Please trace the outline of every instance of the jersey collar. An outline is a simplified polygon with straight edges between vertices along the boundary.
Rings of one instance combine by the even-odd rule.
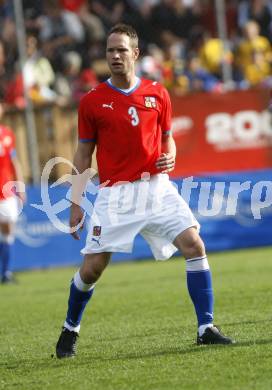
[[[127,92],[126,91],[126,90],[121,89],[114,86],[112,84],[110,80],[111,79],[106,80],[106,84],[111,88],[116,91],[126,96],[128,96],[132,94],[136,89],[138,89],[141,83],[141,79],[137,77],[137,80],[134,87],[132,87],[132,89]]]

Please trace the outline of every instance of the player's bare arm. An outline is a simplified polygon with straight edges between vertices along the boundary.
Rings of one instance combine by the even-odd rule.
[[[24,182],[21,165],[17,157],[15,155],[13,158],[12,156],[12,161],[14,172],[14,180],[17,181],[17,185],[18,185],[16,189],[17,194],[23,203],[25,203],[26,199],[25,185]]]
[[[156,163],[157,168],[163,173],[167,173],[173,171],[175,166],[176,151],[176,147],[175,142],[171,134],[167,135],[163,135],[162,140],[162,153],[158,159]]]
[[[92,157],[95,147],[95,142],[89,142],[85,143],[79,142],[74,158],[73,164],[81,176],[79,181],[79,175],[74,173],[72,180],[72,202],[70,210],[70,226],[71,228],[79,224],[82,220],[83,216],[83,212],[80,205],[81,198],[86,186],[89,176],[88,174],[84,175],[84,174],[91,166]],[[78,231],[70,233],[76,240],[80,239]],[[83,223],[80,228],[83,229]]]

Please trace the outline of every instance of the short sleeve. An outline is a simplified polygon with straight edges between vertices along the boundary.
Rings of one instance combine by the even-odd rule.
[[[90,102],[86,98],[88,95],[80,101],[80,103],[78,113],[78,137],[80,142],[95,142],[96,140],[96,130],[94,120],[90,106]]]
[[[161,108],[160,121],[161,129],[163,134],[170,134],[171,129],[172,111],[171,103],[169,94],[167,90],[163,87],[162,92],[162,103]]]

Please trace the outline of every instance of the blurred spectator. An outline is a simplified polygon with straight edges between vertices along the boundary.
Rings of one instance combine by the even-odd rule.
[[[62,73],[58,73],[56,79],[55,85],[55,89],[58,95],[63,98],[61,103],[67,103],[72,101],[79,102],[79,101],[83,95],[98,84],[98,81],[94,72],[90,68],[81,70],[82,62],[81,58],[77,52],[72,51],[65,54],[64,59],[64,68]]]
[[[152,44],[147,47],[147,52],[145,55],[141,56],[137,64],[136,63],[137,69],[137,75],[139,76],[164,83],[163,77],[164,77],[163,71],[164,53],[157,45]]]
[[[42,26],[40,32],[40,37],[43,44],[43,51],[46,57],[48,57],[54,68],[58,70],[61,59],[65,52],[76,49],[80,49],[79,45],[84,43],[85,33],[84,28],[80,20],[78,15],[72,12],[60,9],[58,0],[47,0],[45,4],[45,14],[42,19]]]
[[[87,32],[87,36],[89,41],[92,43],[97,42],[101,42],[105,40],[106,34],[105,29],[101,21],[97,16],[92,13],[88,5],[89,4],[84,3],[81,7],[78,12],[80,18]]]
[[[163,67],[163,83],[166,88],[171,89],[176,85],[176,81],[182,73],[184,69],[184,48],[180,41],[177,41],[171,44],[170,44],[165,48],[164,53],[164,60],[162,65]]]
[[[87,3],[83,3],[78,11],[78,15],[85,29],[86,35],[86,44],[88,47],[88,55],[91,59],[104,57],[104,44],[106,36],[105,28],[100,18],[91,11],[91,6]],[[89,63],[89,57],[88,60]]]
[[[24,14],[25,24],[27,31],[30,31],[37,34],[39,33],[41,26],[41,17],[43,14],[43,0],[23,0],[23,8]]]
[[[38,41],[36,36],[31,34],[27,36],[27,59],[23,69],[24,77],[29,96],[35,103],[38,103],[55,100],[56,96],[55,92],[50,87],[54,80],[54,73],[50,63],[47,58],[43,57],[38,49]],[[17,62],[14,71],[14,72],[6,82],[5,87],[5,94],[4,98],[6,103],[10,105],[14,105],[19,108],[24,108],[26,104],[24,94],[24,86],[23,77]]]
[[[80,95],[96,83],[94,71],[101,82],[108,74],[108,68],[104,60],[105,40],[107,30],[115,23],[121,21],[131,24],[139,31],[141,46],[141,58],[138,65],[138,73],[145,77],[160,81],[169,89],[173,89],[181,93],[192,90],[213,90],[212,85],[215,81],[216,90],[222,78],[222,64],[227,61],[231,63],[233,70],[233,78],[238,88],[245,88],[259,84],[272,86],[267,76],[272,62],[271,46],[267,37],[271,39],[272,17],[272,0],[231,0],[225,1],[229,43],[230,50],[226,53],[220,40],[217,36],[216,12],[214,0],[34,0],[22,0],[26,27],[32,38],[27,41],[28,58],[24,68],[24,73],[34,101],[43,101],[55,97],[50,85],[63,85],[58,92],[77,101]],[[22,75],[17,67],[18,58],[13,5],[13,0],[0,0],[0,97],[10,104],[14,104],[20,107],[24,106]],[[36,47],[35,34],[41,42],[41,49]],[[243,37],[238,36],[239,31],[237,21],[243,29]],[[58,72],[58,82],[54,83],[54,72]],[[198,53],[200,60],[190,53]],[[92,62],[92,70],[87,68]],[[4,46],[9,47],[5,52]],[[30,55],[31,45],[33,51]]]
[[[77,14],[85,30],[85,37],[84,46],[89,48],[89,51],[83,50],[83,62],[89,62],[90,56],[93,60],[93,58],[98,58],[104,57],[104,44],[106,35],[105,28],[100,18],[91,11],[90,1],[85,0],[60,0],[60,4],[62,8],[68,11],[73,12]]]
[[[127,4],[132,7],[132,8],[134,11],[141,8],[151,8],[160,3],[160,0],[127,0]]]
[[[5,54],[6,69],[10,72],[10,67],[13,67],[14,62],[16,61],[17,51],[16,29],[15,27],[13,7],[13,0],[0,0],[0,38],[3,42],[8,48]]]
[[[188,39],[194,26],[199,23],[198,15],[194,13],[192,8],[185,7],[180,0],[161,0],[161,2],[153,8],[151,19],[151,23],[157,31],[157,35],[160,40],[161,41],[157,43],[163,43],[168,44],[170,36],[173,42],[176,39]]]
[[[11,43],[11,41],[14,41],[15,33],[14,15],[13,12],[13,4],[12,0],[0,0],[0,22],[1,28],[0,33],[0,37],[3,41],[7,43]]]
[[[257,22],[260,27],[260,35],[267,37],[272,42],[272,28],[271,24],[272,20],[272,8],[271,1],[263,0],[252,0],[250,1],[242,0],[238,6],[238,24],[241,29],[243,29],[248,21],[253,20]]]
[[[6,61],[4,44],[1,40],[0,42],[0,101],[5,100],[6,90],[6,84],[7,78],[5,64]]]
[[[30,98],[35,102],[39,102],[52,101],[56,98],[56,94],[54,92],[50,87],[54,84],[55,75],[51,65],[47,58],[43,57],[39,49],[39,45],[37,37],[34,35],[27,35],[27,60],[24,66],[23,71],[25,82],[28,89]]]
[[[159,0],[126,0],[126,7],[123,19],[124,22],[133,25],[138,32],[140,45],[141,45],[140,49],[143,51],[146,51],[148,46],[152,42],[157,42],[157,34],[158,34],[151,21],[151,16],[153,11],[153,7],[159,3]]]
[[[115,24],[121,21],[122,20],[125,7],[124,1],[122,0],[91,0],[91,11],[95,13],[100,19],[104,25],[106,29],[107,30],[108,30]]]
[[[231,63],[233,59],[233,57],[231,50],[225,51],[223,41],[218,38],[212,38],[207,36],[199,52],[202,65],[203,65],[206,70],[221,80],[222,80],[222,65],[224,61]]]
[[[13,79],[14,77],[14,65],[13,67],[7,62],[6,51],[7,53],[6,46],[3,41],[0,40],[0,101],[2,101],[7,104],[13,104],[14,102],[13,98],[10,97],[13,96],[13,95],[15,91],[13,91],[14,85]]]
[[[86,4],[87,0],[60,0],[60,6],[64,9],[68,11],[78,13],[82,6],[82,5]]]
[[[187,82],[182,84],[187,84],[187,92],[192,91],[192,92],[203,91],[209,92],[212,91],[217,91],[221,89],[221,84],[217,78],[206,70],[202,66],[200,58],[196,54],[192,53],[189,57],[187,61],[183,75],[186,78]]]
[[[23,96],[23,81],[21,73],[18,69],[18,62],[15,66],[14,72],[11,79],[6,83],[5,94],[4,102],[8,105],[13,105],[19,108],[24,108],[25,106],[25,100]]]
[[[262,52],[266,61],[271,62],[272,54],[271,49],[271,45],[268,39],[260,35],[260,28],[258,24],[254,21],[248,21],[244,27],[243,32],[244,37],[242,39],[236,50],[235,55],[235,62],[242,72],[245,67],[251,64],[253,57],[254,53],[258,52]]]
[[[259,85],[265,81],[271,74],[271,67],[268,61],[266,61],[264,53],[261,51],[256,50],[252,54],[252,62],[245,67],[244,71],[244,75],[246,80],[250,86],[255,86]]]

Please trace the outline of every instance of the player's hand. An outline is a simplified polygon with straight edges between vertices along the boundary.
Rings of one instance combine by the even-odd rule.
[[[156,165],[157,169],[161,171],[161,173],[167,173],[173,171],[175,166],[175,157],[170,153],[162,153],[156,162]]]
[[[79,230],[74,231],[75,227],[82,222],[79,229],[82,230],[84,225],[83,221],[82,223],[84,216],[84,214],[80,206],[76,204],[72,204],[72,205],[70,209],[70,219],[69,223],[71,230],[71,235],[72,235],[74,239],[79,240],[80,238],[78,231]]]

